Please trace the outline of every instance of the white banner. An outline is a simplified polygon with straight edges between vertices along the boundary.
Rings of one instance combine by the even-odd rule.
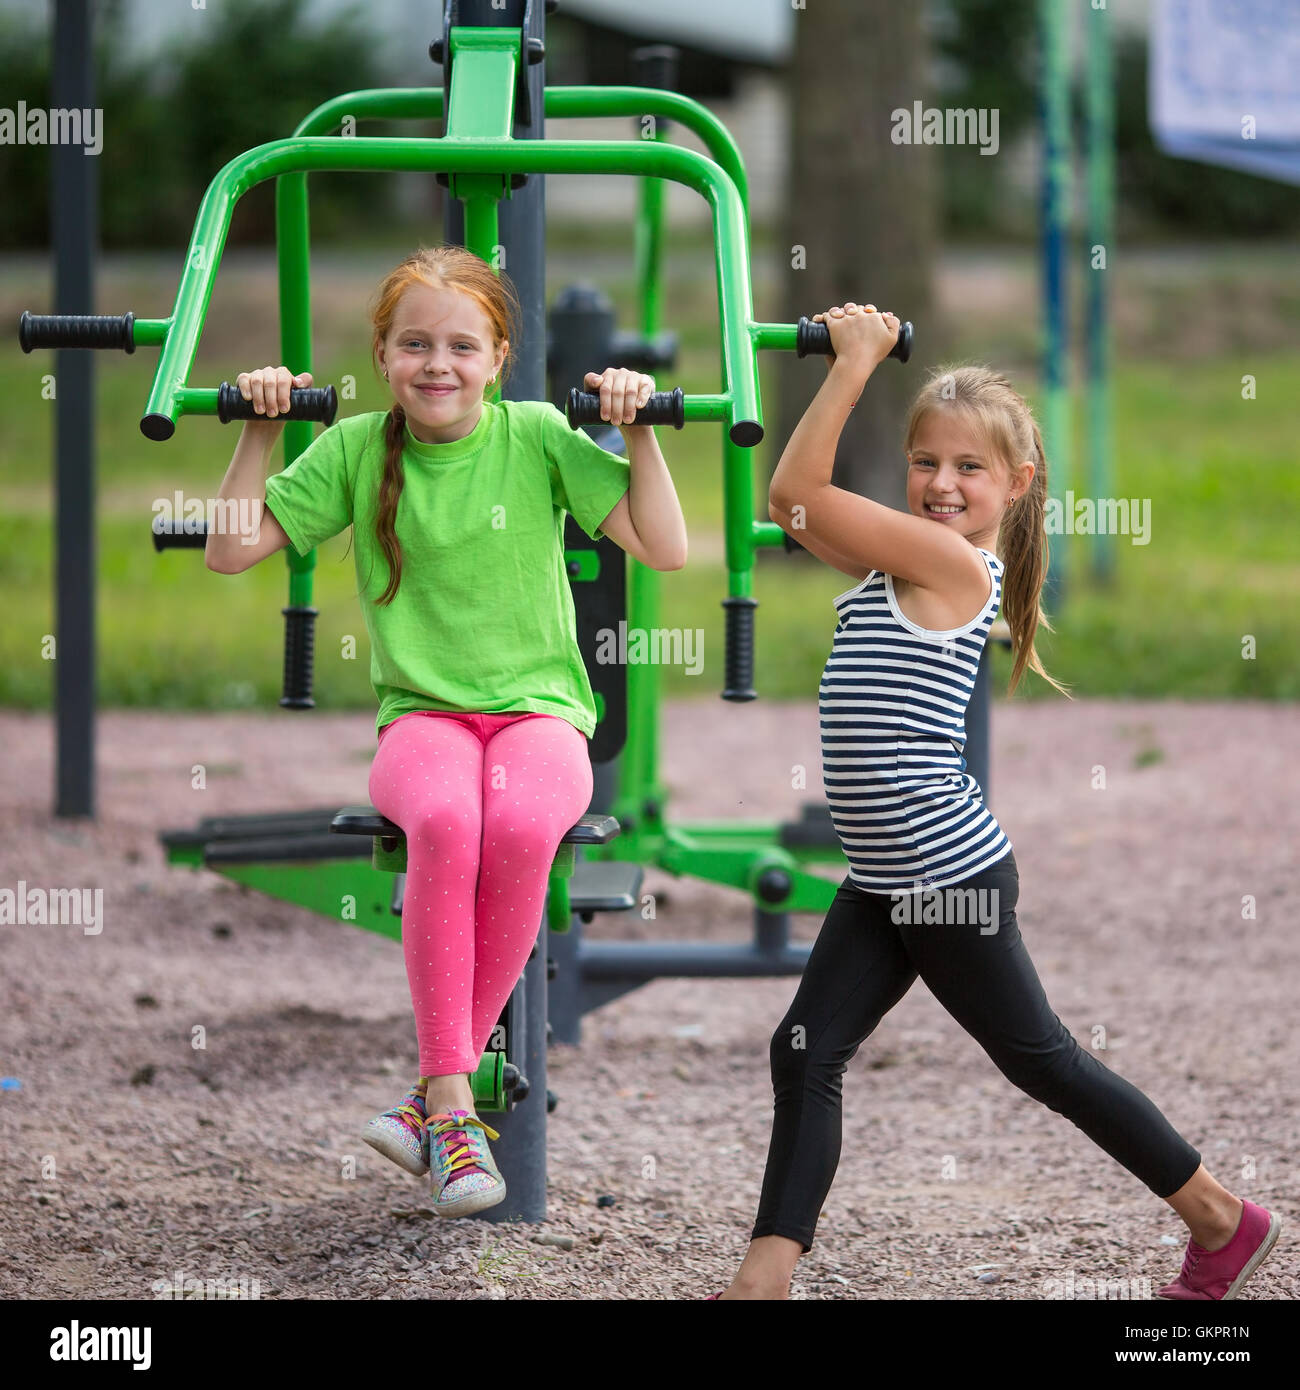
[[[1157,145],[1169,154],[1216,164],[1224,164],[1288,182],[1300,182],[1300,0],[1159,0],[1153,9],[1148,88],[1151,126]]]

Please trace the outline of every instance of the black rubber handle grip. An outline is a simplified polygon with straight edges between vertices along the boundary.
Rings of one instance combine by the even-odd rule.
[[[319,610],[314,607],[287,607],[282,610],[286,619],[283,682],[283,692],[278,704],[288,708],[315,708],[312,693],[314,645],[314,622]]]
[[[616,332],[611,339],[608,356],[613,365],[648,374],[675,367],[678,347],[677,335],[671,332],[661,333],[655,338],[649,339],[633,332]]]
[[[753,684],[754,656],[754,619],[757,600],[751,597],[727,597],[721,601],[725,610],[725,686],[721,696],[725,700],[739,702],[757,699]]]
[[[653,392],[647,404],[637,411],[633,425],[669,425],[679,430],[684,427],[684,393],[680,387],[668,392]],[[602,423],[600,396],[572,387],[566,401],[565,412],[570,426],[575,429],[582,425]]]
[[[801,358],[812,354],[833,355],[830,332],[825,323],[816,323],[805,317],[800,317],[797,328],[796,353]],[[898,339],[888,356],[905,363],[910,359],[913,337],[913,324],[908,321],[901,324]]]
[[[192,529],[187,530],[185,521],[165,521],[157,518],[151,525],[154,548],[159,552],[171,548],[206,548],[207,522],[191,523]]]
[[[293,420],[311,420],[332,424],[336,414],[338,400],[335,388],[330,385],[323,387],[290,388],[290,411],[273,416],[274,422]],[[218,388],[218,418],[223,424],[235,420],[266,420],[270,418],[255,409],[253,401],[244,398],[237,386],[223,381]]]
[[[129,312],[119,316],[83,315],[34,315],[24,310],[19,322],[19,343],[25,353],[37,348],[118,349],[133,353],[135,349],[133,337],[133,314]]]

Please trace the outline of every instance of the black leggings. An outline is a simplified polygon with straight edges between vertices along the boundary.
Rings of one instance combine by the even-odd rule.
[[[920,975],[937,1000],[981,1045],[1001,1072],[1025,1093],[1063,1115],[1163,1199],[1178,1191],[1195,1173],[1202,1160],[1146,1096],[1079,1045],[1050,1006],[1020,935],[1015,912],[1020,880],[1013,853],[951,888],[894,895],[864,891],[845,877],[813,947],[794,1000],[771,1040],[770,1057],[775,1097],[774,1124],[753,1238],[776,1234],[801,1241],[804,1254],[811,1248],[818,1217],[832,1183],[841,1151],[841,1077],[860,1045]],[[907,909],[912,920],[894,920]]]

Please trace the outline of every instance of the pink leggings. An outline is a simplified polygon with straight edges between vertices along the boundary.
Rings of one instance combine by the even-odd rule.
[[[562,717],[538,713],[500,714],[415,711],[384,725],[368,782],[372,805],[406,832],[407,868],[402,914],[402,939],[415,1016],[421,1076],[473,1073],[539,935],[552,861],[563,835],[581,818],[591,801],[593,782],[585,735]]]

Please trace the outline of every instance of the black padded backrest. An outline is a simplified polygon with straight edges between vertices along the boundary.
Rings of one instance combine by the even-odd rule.
[[[624,551],[606,535],[594,543],[569,514],[565,519],[565,555],[575,607],[577,639],[597,705],[598,725],[588,747],[592,765],[612,761],[623,750],[627,729],[627,673],[624,661],[598,662],[596,656],[602,630],[613,634],[616,652],[619,624],[626,619],[626,577],[627,557]]]

